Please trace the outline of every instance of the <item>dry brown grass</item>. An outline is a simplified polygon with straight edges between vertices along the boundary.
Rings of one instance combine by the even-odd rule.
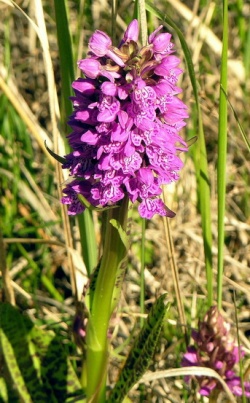
[[[73,256],[73,267],[81,271],[77,288],[81,290],[86,277],[77,242],[78,233],[75,222],[71,222],[74,237],[70,243],[63,232],[54,171],[54,162],[46,152],[43,143],[45,139],[50,148],[56,139],[51,134],[55,129],[49,105],[50,99],[44,53],[36,34],[18,9],[10,7],[7,2],[0,2],[0,82],[2,93],[1,97],[6,97],[5,109],[14,106],[17,118],[24,122],[35,157],[32,166],[24,167],[27,150],[23,149],[22,139],[16,138],[18,150],[12,148],[12,138],[16,133],[9,134],[1,125],[0,141],[1,149],[0,158],[9,161],[9,172],[5,166],[0,167],[0,174],[12,184],[16,164],[21,164],[22,172],[15,194],[3,183],[0,198],[2,206],[2,214],[7,214],[14,197],[17,208],[15,215],[10,215],[10,219],[19,221],[14,226],[13,234],[3,231],[7,257],[5,268],[11,277],[7,287],[15,294],[17,305],[28,313],[33,320],[41,320],[45,323],[60,322],[59,331],[70,340],[70,325],[74,312],[69,256]],[[248,354],[250,347],[249,339],[250,259],[249,156],[232,112],[229,116],[226,213],[225,218],[226,240],[223,291],[223,309],[235,332],[235,306],[237,307],[240,339]],[[217,6],[211,2],[204,8],[197,2],[169,1],[165,4],[157,2],[159,7],[166,10],[181,25],[192,54],[200,89],[200,100],[203,114],[211,185],[211,201],[213,244],[213,268],[216,276],[217,252],[217,199],[216,182],[219,76],[221,41],[221,26],[217,25],[218,15],[213,18],[213,13]],[[178,183],[166,189],[168,204],[177,214],[170,224],[179,276],[179,286],[189,331],[191,326],[195,327],[206,302],[206,282],[200,212],[197,208],[197,184],[195,168],[191,152],[184,157],[185,165]],[[154,371],[175,368],[180,364],[180,354],[184,341],[182,336],[168,249],[164,225],[161,218],[156,217],[147,224],[146,237],[149,256],[145,274],[147,310],[161,293],[167,291],[172,305],[169,322],[165,327],[164,336],[155,356],[155,360],[150,369]],[[137,220],[132,224],[130,261],[119,309],[111,324],[115,334],[114,347],[121,345],[138,328],[140,281],[140,254],[141,228]],[[229,98],[243,127],[249,132],[249,83],[245,77],[234,10],[230,14],[231,28],[230,37]],[[21,253],[20,249],[13,247],[19,238],[25,238],[22,231],[25,226],[36,226],[35,234],[46,246],[46,258],[50,262],[42,271],[52,270],[56,279],[55,283],[65,298],[63,303],[50,296],[44,287],[39,283],[35,294],[25,289],[25,279],[32,270],[29,259],[43,262],[40,251],[35,247],[36,239],[28,237],[28,257]],[[130,394],[132,402],[198,402],[195,389],[188,398],[183,396],[183,382],[176,378],[162,379],[135,387]],[[47,30],[57,94],[60,100],[61,90],[56,32],[52,2],[46,1],[44,5]],[[90,3],[95,28],[109,30],[109,4],[104,0]],[[191,115],[194,108],[194,101],[190,81],[185,73],[182,81],[184,101],[188,104]],[[78,54],[86,51],[85,45],[93,27],[86,20],[83,24]],[[126,25],[122,18],[132,7],[132,2],[126,1],[119,6],[118,35]],[[77,7],[75,2],[69,2],[70,29],[74,35],[77,19]],[[112,356],[110,383],[115,381],[122,361]],[[35,20],[33,1],[17,2],[31,18]],[[195,134],[196,129],[190,119],[187,130],[183,130],[184,138],[189,132]],[[244,4],[245,16],[249,19],[249,4]],[[64,133],[58,132],[59,150]],[[0,119],[4,119],[5,110],[1,112]],[[99,231],[98,218],[96,214],[97,232]],[[122,355],[129,350],[125,345]],[[47,177],[54,184],[49,186]],[[177,54],[182,55],[179,46]]]

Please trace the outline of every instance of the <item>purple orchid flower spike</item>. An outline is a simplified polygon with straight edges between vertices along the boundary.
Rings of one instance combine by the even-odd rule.
[[[173,217],[174,213],[166,207],[160,197],[162,191],[161,186],[178,180],[178,173],[183,164],[179,157],[179,151],[187,151],[187,145],[178,133],[186,125],[185,120],[188,116],[186,105],[177,97],[182,90],[175,85],[182,71],[179,67],[180,60],[173,54],[173,45],[170,33],[160,33],[161,26],[150,35],[148,45],[140,48],[138,44],[139,28],[138,21],[133,19],[125,32],[119,47],[115,47],[107,34],[101,31],[95,31],[89,41],[89,52],[87,58],[79,61],[78,65],[84,76],[76,80],[72,85],[76,95],[72,98],[74,111],[69,120],[72,132],[68,137],[69,143],[73,150],[66,158],[63,168],[69,169],[69,173],[73,180],[64,190],[65,195],[62,199],[62,203],[67,204],[69,214],[80,214],[85,208],[78,199],[81,194],[93,207],[104,208],[117,205],[127,195],[132,202],[139,202],[139,212],[141,216],[149,219],[156,214]]]
[[[112,49],[112,42],[108,35],[105,33],[101,31],[97,30],[91,37],[89,43],[89,48],[92,53],[97,57],[101,57],[105,56],[112,59],[116,64],[122,67],[124,67],[124,63],[121,58],[117,55],[115,53]]]
[[[183,367],[190,366],[196,366],[205,367],[213,369],[224,379],[232,393],[236,396],[242,396],[243,392],[240,377],[236,376],[234,367],[244,355],[242,348],[237,346],[234,339],[230,333],[230,324],[226,322],[216,306],[212,306],[207,312],[203,320],[199,322],[198,330],[192,330],[192,337],[195,342],[195,346],[189,346],[183,357],[182,364]],[[221,391],[221,384],[215,379],[202,376],[196,377],[200,387],[199,393],[204,396],[208,396],[215,391]],[[250,397],[250,382],[244,382],[244,392],[246,397]],[[191,376],[187,376],[184,381],[189,382]]]

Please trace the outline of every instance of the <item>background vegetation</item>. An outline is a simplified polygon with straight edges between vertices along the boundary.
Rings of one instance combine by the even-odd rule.
[[[63,343],[77,372],[80,362],[80,351],[73,341],[72,328],[76,310],[72,290],[81,298],[92,263],[86,262],[80,241],[79,222],[75,217],[68,219],[60,204],[60,193],[68,176],[60,174],[59,164],[47,153],[44,144],[62,156],[67,152],[66,136],[69,130],[66,124],[71,105],[68,100],[62,78],[62,56],[63,44],[59,54],[60,39],[64,42],[68,29],[71,37],[74,72],[69,63],[66,83],[79,76],[76,61],[86,56],[88,39],[95,28],[111,33],[111,4],[105,0],[66,1],[69,25],[59,29],[55,11],[57,2],[47,0],[42,2],[44,17],[35,0],[18,1],[22,11],[7,1],[0,1],[0,221],[1,225],[0,254],[1,281],[4,289],[2,300],[11,302],[34,323],[44,329],[52,329]],[[165,221],[158,217],[146,222],[145,244],[145,314],[140,303],[142,282],[141,273],[142,225],[136,208],[131,210],[131,246],[128,268],[119,309],[113,320],[111,331],[114,347],[110,372],[110,385],[115,381],[131,340],[139,329],[140,323],[157,297],[167,290],[171,304],[169,320],[165,323],[160,344],[157,349],[150,371],[179,367],[185,346],[182,325],[185,320],[188,335],[208,307],[207,288],[200,203],[205,196],[199,186],[198,140],[183,157],[185,163],[179,182],[166,188],[165,195],[168,206],[177,213],[175,218],[169,221],[173,241],[174,253],[169,242],[169,232]],[[250,258],[250,202],[249,151],[241,132],[242,128],[249,140],[250,62],[250,3],[236,0],[229,4],[228,101],[233,108],[228,108],[228,143],[226,161],[226,196],[224,260],[222,307],[235,332],[235,315],[237,310],[239,338],[246,350],[244,372],[247,378],[250,346],[249,338]],[[198,86],[199,103],[203,119],[210,187],[209,208],[211,215],[214,302],[216,305],[216,288],[218,220],[217,207],[218,203],[217,180],[219,103],[222,38],[222,2],[201,1],[190,2],[156,0],[155,5],[175,22],[183,34],[191,52]],[[130,393],[131,401],[164,402],[194,402],[197,398],[195,386],[190,391],[181,378],[174,378],[138,383]],[[183,59],[182,96],[189,109],[190,119],[181,133],[186,140],[198,135],[197,112],[193,90],[187,70],[181,45],[175,31],[168,27],[175,39],[177,56]],[[133,1],[124,0],[118,4],[116,38],[114,43],[118,43],[123,31],[132,18]],[[186,319],[179,317],[172,252],[174,254],[178,275],[177,279]],[[99,245],[100,213],[94,213],[94,234],[86,233]],[[149,20],[150,31],[159,25],[159,20],[150,13]],[[72,283],[73,273],[77,278],[76,285]],[[66,63],[71,55],[65,53]],[[25,12],[34,24],[28,22]]]

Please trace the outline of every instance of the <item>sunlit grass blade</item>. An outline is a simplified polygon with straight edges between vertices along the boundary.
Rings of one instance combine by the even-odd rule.
[[[60,302],[63,302],[63,298],[59,292],[55,287],[52,282],[45,274],[41,274],[40,278],[41,282],[45,288],[54,299]],[[40,271],[39,267],[34,260],[34,259],[31,258],[29,254],[23,246],[23,245],[18,243],[17,246],[20,252],[25,258],[29,264],[29,265],[33,270],[33,272],[37,274],[36,278],[38,278]]]
[[[164,217],[163,220],[167,251],[169,264],[171,271],[174,287],[176,297],[177,305],[178,312],[183,332],[185,336],[186,345],[188,341],[187,336],[186,319],[184,307],[184,302],[181,293],[180,285],[178,268],[175,257],[174,246],[169,220],[168,218]],[[166,205],[166,194],[164,189],[163,199]]]
[[[246,78],[246,80],[249,79],[250,75],[250,24],[249,24],[246,36],[246,40],[244,46],[244,63]]]
[[[3,66],[1,69],[1,73],[3,77],[0,76],[0,88],[14,107],[21,119],[23,124],[25,124],[28,129],[43,151],[46,150],[45,143],[50,147],[52,147],[52,143],[46,132],[39,124],[35,116],[22,96],[18,91],[18,89],[12,79],[8,77],[8,83],[4,82],[7,78],[7,71]],[[47,154],[51,163],[54,164],[55,161]],[[1,100],[1,110],[4,111],[2,105],[5,101]]]
[[[218,164],[217,175],[218,197],[218,263],[217,286],[217,296],[219,309],[221,308],[222,302],[222,283],[224,259],[224,236],[225,232],[224,227],[225,205],[226,189],[226,169],[227,147],[227,100],[226,96],[228,83],[227,79],[228,71],[227,65],[228,49],[228,5],[227,0],[223,0],[223,44],[221,62],[220,90],[219,109],[218,145]]]
[[[204,132],[197,85],[194,68],[191,55],[187,44],[181,31],[175,23],[167,16],[160,11],[151,3],[147,1],[146,5],[146,9],[158,18],[165,22],[174,29],[178,36],[184,53],[189,75],[193,90],[198,116],[198,131],[199,135],[198,140],[195,146],[195,163],[197,175],[199,204],[199,207],[201,214],[203,237],[207,283],[207,297],[208,305],[211,306],[213,299],[213,283],[212,260],[212,242],[211,219],[210,192],[210,187],[208,171],[207,155]]]
[[[54,0],[56,19],[57,33],[60,61],[60,67],[62,82],[61,116],[63,124],[62,125],[66,133],[69,129],[65,124],[67,122],[68,118],[72,112],[72,104],[69,97],[72,95],[72,89],[71,85],[75,78],[74,75],[74,66],[72,42],[69,30],[69,25],[67,16],[66,1],[62,0]],[[78,216],[78,222],[82,249],[82,253],[88,274],[93,270],[97,263],[97,251],[92,212],[90,211],[86,210],[82,215]],[[66,144],[66,150],[68,147]]]
[[[246,403],[245,385],[244,382],[244,374],[242,358],[241,349],[241,345],[239,331],[239,323],[237,310],[236,301],[236,293],[234,289],[233,302],[234,302],[235,316],[235,321],[237,333],[238,352],[239,360],[240,377],[241,381],[242,395],[242,403]]]
[[[246,145],[248,149],[249,152],[250,150],[250,142],[248,138],[247,139],[247,135],[244,130],[236,112],[233,106],[223,88],[221,86],[221,88],[225,95],[227,99],[229,105],[233,113],[239,129],[243,139],[244,140]]]
[[[194,366],[190,366],[190,367],[162,370],[155,373],[150,372],[144,375],[142,379],[143,382],[153,381],[154,380],[164,378],[168,378],[180,376],[188,377],[201,376],[207,377],[211,379],[214,378],[220,382],[221,387],[225,392],[228,398],[227,402],[233,403],[237,403],[236,399],[227,384],[221,376],[214,370],[210,368],[204,367]],[[210,399],[210,402],[213,403],[219,400],[215,400]],[[189,401],[188,399],[184,402]]]
[[[60,61],[61,83],[62,87],[61,108],[60,107],[61,112],[62,126],[66,132],[70,129],[66,125],[68,116],[72,113],[72,104],[70,100],[70,96],[72,96],[72,90],[71,85],[74,79],[74,67],[72,47],[72,43],[70,34],[65,0],[54,0],[56,21],[57,33],[57,37],[59,52]],[[65,138],[65,147],[69,152],[69,147],[66,141],[66,136]]]

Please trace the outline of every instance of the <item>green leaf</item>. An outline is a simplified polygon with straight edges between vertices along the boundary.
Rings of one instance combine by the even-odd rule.
[[[51,150],[49,148],[46,143],[46,140],[45,143],[44,142],[46,149],[51,156],[57,161],[62,164],[63,164],[67,161],[66,158],[60,156],[55,153]]]
[[[135,383],[138,382],[149,366],[155,350],[166,313],[169,308],[169,303],[166,303],[166,294],[160,296],[153,306],[143,327],[136,339],[123,368],[121,371],[119,378],[115,386],[110,395],[108,402],[110,403],[121,402]]]
[[[101,259],[100,259],[96,267],[92,272],[90,278],[90,284],[88,288],[87,293],[85,300],[85,303],[88,310],[88,314],[91,310],[92,303],[93,301],[93,297],[95,292],[97,279],[99,274],[101,262]]]
[[[73,51],[71,34],[69,29],[70,25],[68,20],[67,9],[69,5],[67,0],[54,0],[57,35],[59,52],[62,89],[61,100],[62,100],[60,109],[61,115],[61,122],[63,130],[67,133],[70,128],[66,123],[72,112],[72,104],[70,97],[72,94],[72,83],[75,77],[74,68]],[[89,210],[77,216],[80,233],[80,239],[83,259],[85,263],[88,275],[89,276],[97,263],[97,256],[98,256],[92,212],[92,206],[88,205]],[[84,10],[84,2],[78,2],[79,4],[77,14],[76,29],[79,33],[78,37],[80,38],[81,24],[83,24]],[[65,147],[67,152],[69,152],[69,146],[65,136]],[[83,198],[84,199],[81,200],[86,207],[87,200]]]
[[[128,243],[128,237],[126,232],[122,227],[122,225],[116,220],[111,218],[110,223],[114,228],[116,228],[123,243],[126,249],[128,249],[129,244]]]
[[[10,401],[9,398],[8,387],[6,382],[4,378],[2,377],[0,377],[0,403],[8,403]],[[13,396],[11,402],[15,403],[14,402],[14,401]],[[17,399],[14,400],[17,401]]]
[[[56,22],[57,38],[59,51],[61,80],[62,90],[60,110],[61,111],[62,127],[67,133],[69,129],[66,124],[68,117],[72,112],[72,103],[69,96],[72,96],[72,89],[71,85],[74,79],[74,67],[72,45],[71,34],[69,29],[70,25],[68,19],[67,10],[68,4],[67,0],[54,0],[54,5]],[[67,153],[69,151],[69,147],[65,139]]]
[[[0,304],[0,353],[3,360],[4,372],[8,373],[7,380],[7,389],[14,389],[19,396],[20,400],[26,403],[33,402],[66,402],[69,397],[78,395],[82,392],[80,384],[70,362],[66,351],[63,346],[61,339],[51,331],[42,330],[34,326],[30,320],[9,304]]]
[[[81,240],[83,260],[85,264],[87,271],[88,277],[90,276],[94,269],[97,264],[98,255],[97,250],[97,245],[94,227],[94,223],[93,216],[91,211],[87,209],[82,214],[78,215],[78,225],[80,233],[80,240]]]
[[[121,289],[122,291],[122,286],[128,263],[128,257],[126,252],[124,256],[121,260],[118,265],[117,270],[115,285],[113,291],[112,301],[111,306],[111,308],[112,312],[117,304],[118,303],[116,302],[120,300]],[[113,227],[117,229],[119,235],[124,247],[127,252],[129,248],[129,238],[127,232],[123,229],[121,224],[118,220],[112,219],[111,218],[110,223]]]

